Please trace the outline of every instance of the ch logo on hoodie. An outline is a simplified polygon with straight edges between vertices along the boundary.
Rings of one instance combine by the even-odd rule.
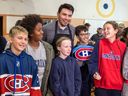
[[[15,89],[15,93],[18,93],[21,92],[19,93],[23,92],[27,92],[25,91],[29,90],[30,82],[31,81],[30,76],[24,76],[26,75],[23,76],[19,74],[16,74],[16,79],[14,79],[14,75],[10,75],[5,78],[4,84],[7,90],[11,92],[14,92]],[[14,82],[14,80],[15,80],[15,81]]]
[[[81,61],[84,61],[89,60],[90,57],[93,50],[93,46],[85,45],[80,45],[76,47],[73,49],[73,54],[75,57],[77,59]]]

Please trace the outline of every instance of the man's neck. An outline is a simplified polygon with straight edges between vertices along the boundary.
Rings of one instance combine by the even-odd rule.
[[[67,26],[65,26],[58,22],[58,25],[60,29],[64,30]]]

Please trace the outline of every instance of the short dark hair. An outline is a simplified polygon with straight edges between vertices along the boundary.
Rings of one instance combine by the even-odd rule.
[[[83,25],[78,25],[77,27],[76,25],[75,31],[75,35],[78,36],[79,36],[79,35],[81,31],[88,32],[87,28]]]
[[[21,24],[20,25],[24,27],[28,32],[28,36],[29,38],[32,36],[30,36],[34,31],[34,29],[38,23],[41,23],[42,25],[43,21],[39,15],[33,14],[28,14],[30,15],[26,15],[22,20]]]
[[[84,25],[90,27],[88,26],[92,26],[88,23],[85,23]]]
[[[64,10],[64,8],[72,11],[73,14],[74,12],[74,7],[70,4],[65,3],[61,5],[60,6],[58,10],[58,13],[60,13],[63,8]]]
[[[99,27],[97,28],[97,32],[99,32],[99,30],[103,30],[101,29],[103,28]]]
[[[126,27],[123,31],[123,37],[126,38],[127,38],[128,31],[128,27]]]

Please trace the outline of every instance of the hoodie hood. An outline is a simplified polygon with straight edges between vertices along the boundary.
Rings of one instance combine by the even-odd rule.
[[[3,52],[5,53],[0,54],[0,94],[2,94],[4,96],[18,96],[16,95],[25,96],[35,96],[35,93],[38,96],[42,96],[38,94],[40,94],[40,90],[38,76],[37,74],[38,72],[37,66],[33,58],[29,55],[24,52],[23,52],[17,56],[9,49],[5,51]]]
[[[14,74],[14,87],[13,85],[14,89],[13,94],[15,94],[16,90],[16,85],[15,87],[16,83],[16,76],[19,72],[18,68],[19,70],[20,68],[20,72],[22,76],[23,82],[24,82],[24,76],[23,69],[22,65],[23,67],[23,62],[22,61],[24,60],[22,60],[25,56],[25,52],[20,52],[22,53],[18,55],[18,56],[13,53],[10,49],[8,49],[5,51],[10,58],[14,58],[13,69],[13,73],[11,74]],[[8,70],[10,68],[9,66]],[[7,63],[7,65],[8,65],[8,64]],[[24,83],[24,84],[25,84],[26,83]]]
[[[8,49],[4,52],[8,53],[6,54],[12,57],[22,57],[22,59],[25,55],[25,52],[23,50],[18,56],[11,51],[11,49]]]
[[[117,39],[116,39],[112,42],[111,43],[108,39],[104,38],[102,39],[109,44],[113,44],[119,42],[121,40]]]

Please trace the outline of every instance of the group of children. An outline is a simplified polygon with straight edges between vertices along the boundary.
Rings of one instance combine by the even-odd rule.
[[[44,41],[42,41],[43,35],[42,26],[42,22],[41,18],[37,15],[28,15],[23,18],[22,22],[18,26],[14,26],[9,32],[10,40],[10,47],[1,54],[0,55],[0,95],[4,96],[7,95],[11,95],[34,96],[46,96],[47,93],[50,96],[90,96],[90,92],[93,85],[92,84],[94,79],[95,92],[95,96],[121,96],[122,91],[124,96],[128,96],[128,91],[127,93],[128,87],[128,69],[127,65],[128,55],[128,48],[126,51],[126,45],[117,38],[116,37],[118,30],[118,24],[114,21],[109,21],[104,24],[103,29],[105,37],[97,42],[96,45],[93,41],[89,40],[89,34],[87,28],[83,25],[77,26],[75,32],[76,36],[79,41],[76,46],[72,47],[72,42],[70,38],[65,36],[58,38],[55,44],[57,51],[55,59],[54,56],[54,52],[52,46]],[[72,48],[77,50],[72,52]],[[124,83],[124,88],[123,86]],[[123,92],[122,90],[123,87]]]

